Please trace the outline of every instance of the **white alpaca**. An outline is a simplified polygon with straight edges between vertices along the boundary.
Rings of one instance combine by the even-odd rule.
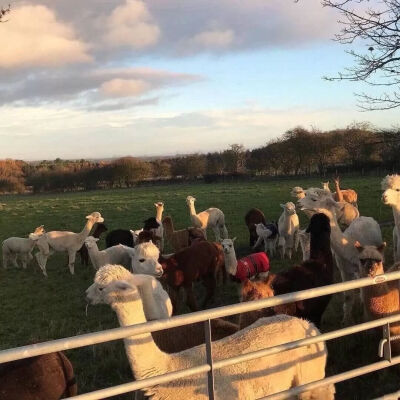
[[[278,221],[278,225],[279,237],[278,246],[282,260],[286,253],[291,260],[293,247],[295,251],[297,251],[298,243],[299,217],[297,216],[295,206],[293,202],[288,202],[280,205],[284,210],[280,217]]]
[[[274,224],[268,224],[267,226],[262,223],[258,223],[260,224],[255,224],[256,231],[258,238],[256,242],[253,247],[253,251],[254,250],[263,243],[264,245],[264,250],[270,257],[274,257],[279,236],[277,226]]]
[[[335,256],[336,264],[340,272],[343,281],[355,279],[359,278],[359,264],[358,253],[353,244],[357,241],[364,245],[372,245],[379,246],[382,242],[382,237],[379,225],[372,217],[360,217],[354,220],[346,230],[342,232],[338,224],[335,214],[335,209],[340,206],[330,196],[326,196],[326,190],[312,188],[306,191],[306,196],[298,202],[302,207],[317,213],[323,213],[329,217],[331,225],[331,245]],[[343,323],[347,324],[352,320],[351,315],[352,309],[356,300],[356,291],[345,292],[345,299],[343,307],[344,311]]]
[[[225,367],[215,371],[215,379],[216,399],[234,399],[251,400],[324,378],[327,353],[324,343],[318,343],[273,355]],[[252,325],[232,335],[213,343],[213,358],[223,359],[237,354],[241,354],[308,337],[318,335],[318,331],[310,322],[285,315],[280,315],[269,318],[262,318]],[[135,379],[143,379],[203,364],[206,356],[204,344],[176,353],[168,354],[161,351],[154,342],[151,333],[145,333],[124,339],[126,353]],[[146,322],[140,291],[130,279],[129,281],[114,281],[100,291],[88,290],[87,297],[91,303],[108,303],[117,314],[121,326],[129,326]],[[199,400],[207,398],[207,378],[205,374],[198,374],[193,376],[142,389],[146,396],[153,400],[170,399],[184,399]],[[306,394],[302,394],[302,398],[329,400],[334,398],[334,385],[312,390]]]
[[[395,262],[400,261],[400,175],[394,174],[396,175],[388,175],[382,180],[381,184],[383,192],[382,197],[382,202],[387,205],[391,206],[392,208],[395,224],[393,231],[393,257]]]
[[[144,312],[147,320],[155,320],[169,318],[172,314],[173,308],[169,297],[167,293],[163,288],[160,282],[152,276],[143,274],[133,274],[121,265],[117,265],[107,264],[99,269],[96,273],[93,284],[87,290],[87,292],[91,298],[96,298],[95,293],[99,292],[113,281],[121,281],[119,280],[131,281],[138,287],[143,304]]]
[[[82,247],[94,224],[97,223],[104,222],[104,219],[99,212],[94,212],[87,216],[86,217],[87,221],[84,228],[80,233],[76,233],[67,231],[51,231],[46,233],[46,238],[47,246],[42,246],[40,253],[36,253],[36,256],[38,263],[47,278],[46,265],[48,257],[54,252],[67,252],[69,257],[68,266],[71,274],[74,274],[74,267],[76,252]]]
[[[151,242],[146,242],[136,245],[131,253],[131,266],[132,272],[138,274],[142,274],[153,275],[157,277],[161,277],[163,273],[163,269],[161,265],[158,261],[160,254],[158,247],[150,241]]]
[[[228,238],[228,233],[227,229],[225,225],[225,218],[224,214],[220,209],[216,208],[209,208],[206,210],[197,214],[195,208],[194,204],[196,200],[193,196],[189,196],[186,198],[186,202],[189,208],[192,223],[194,227],[200,228],[204,230],[205,236],[207,228],[211,228],[214,233],[216,241],[218,241],[222,238]]]
[[[162,217],[164,209],[164,203],[162,202],[156,202],[158,203],[154,203],[154,204],[156,208],[156,219],[159,224],[158,228],[153,230],[154,234],[160,238],[159,243],[155,243],[160,250],[162,252],[164,248],[164,228],[162,222]]]
[[[2,244],[3,266],[6,270],[8,263],[8,261],[12,261],[15,267],[19,268],[17,261],[18,256],[20,258],[23,268],[26,269],[29,261],[33,259],[32,253],[31,253],[36,243],[44,232],[43,224],[42,226],[36,228],[33,233],[29,234],[28,238],[11,237],[4,240]]]
[[[294,187],[293,187],[290,193],[291,197],[293,197],[297,199],[297,202],[301,199],[305,197],[305,193],[303,188],[301,187],[296,187],[298,186]],[[310,219],[313,214],[313,212],[306,210],[302,210],[305,215]]]

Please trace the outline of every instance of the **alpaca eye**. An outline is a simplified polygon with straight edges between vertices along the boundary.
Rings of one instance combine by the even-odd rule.
[[[143,263],[145,260],[146,259],[143,258],[139,259],[139,262]]]
[[[98,290],[101,291],[105,288],[102,287],[99,287]]]
[[[398,193],[400,190],[399,188],[395,190],[397,191]]]

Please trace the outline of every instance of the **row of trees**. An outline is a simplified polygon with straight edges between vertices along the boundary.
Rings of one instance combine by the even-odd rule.
[[[39,163],[29,163],[13,160],[0,160],[0,192],[17,192],[32,191],[37,192],[98,189],[104,188],[131,187],[144,180],[166,180],[174,178],[182,179],[189,178],[225,176],[229,174],[237,176],[242,174],[267,176],[325,174],[331,169],[344,169],[351,171],[381,167],[392,171],[400,167],[400,130],[376,131],[366,124],[361,124],[325,132],[314,129],[310,130],[298,127],[288,131],[279,138],[269,141],[265,146],[247,151],[243,145],[234,144],[224,151],[205,154],[194,154],[165,159],[158,159],[151,161],[145,161],[132,157],[125,157],[108,162],[96,162],[84,160],[71,161],[65,160],[43,161]]]

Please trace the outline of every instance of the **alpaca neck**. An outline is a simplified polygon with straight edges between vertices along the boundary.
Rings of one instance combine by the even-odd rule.
[[[400,234],[400,205],[396,205],[392,206],[393,213],[396,229],[397,229],[398,237],[400,237],[399,232]]]
[[[156,219],[157,221],[161,221],[162,219],[163,209],[159,207],[157,207],[156,210]]]
[[[145,316],[148,321],[160,319],[164,318],[168,318],[168,316],[164,316],[161,310],[160,311],[160,306],[155,299],[152,283],[151,279],[146,279],[138,285],[138,289],[140,293],[140,297],[142,298],[143,310],[144,310]],[[136,279],[141,276],[140,275],[136,275]]]
[[[195,208],[194,203],[190,202],[188,205],[189,207],[190,215],[195,216],[197,215],[196,212]]]
[[[232,275],[235,276],[237,272],[237,260],[236,255],[234,250],[229,253],[228,254],[224,253],[225,263],[225,267],[227,272]]]
[[[342,202],[343,200],[343,195],[341,191],[339,186],[339,182],[337,181],[334,182],[335,186],[335,187],[337,199],[338,202]]]
[[[99,250],[97,244],[95,244],[91,247],[87,247],[89,256],[94,268],[96,269],[96,270],[100,268],[100,266],[104,265],[102,258],[103,258],[103,253],[100,251]]]
[[[94,224],[94,222],[90,220],[88,220],[85,225],[83,229],[79,234],[80,237],[82,241],[88,237],[91,230]]]
[[[124,339],[125,350],[133,373],[136,379],[141,379],[161,374],[167,372],[168,361],[170,357],[159,349],[154,342],[151,333],[146,333],[138,335],[131,336]],[[121,326],[127,326],[139,324],[147,322],[143,309],[142,302],[137,300],[120,302],[111,305],[116,313]]]

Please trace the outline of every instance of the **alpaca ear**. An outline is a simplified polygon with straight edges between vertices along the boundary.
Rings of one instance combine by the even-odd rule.
[[[116,281],[115,284],[115,288],[118,290],[123,291],[130,290],[134,289],[134,286],[128,282],[123,280],[119,281]]]
[[[384,250],[386,246],[386,242],[384,242],[379,246],[378,245],[377,249],[379,252],[383,254],[384,252]]]
[[[354,243],[354,247],[361,253],[364,249],[364,247],[359,243],[361,242],[357,241]]]
[[[237,238],[235,236],[232,240],[233,243]]]
[[[95,242],[97,242],[101,239],[98,238],[94,238]]]
[[[285,208],[285,204],[280,204],[281,209],[282,208]]]

